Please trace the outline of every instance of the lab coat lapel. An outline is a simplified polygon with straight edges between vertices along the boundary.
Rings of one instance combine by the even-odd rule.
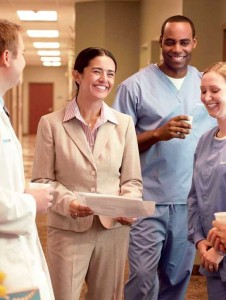
[[[1,113],[1,117],[3,121],[7,127],[8,129],[11,133],[14,138],[16,144],[19,152],[21,155],[22,153],[21,145],[19,141],[11,124],[10,120],[8,116],[5,112],[4,109]]]
[[[85,135],[80,123],[79,122],[76,118],[75,118],[63,123],[63,125],[70,138],[71,138],[76,145],[86,158],[88,159],[95,169],[96,169],[96,166],[95,161]]]

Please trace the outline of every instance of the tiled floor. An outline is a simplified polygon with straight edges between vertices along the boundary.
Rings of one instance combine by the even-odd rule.
[[[197,266],[195,266],[194,271],[194,275],[192,275],[189,286],[187,292],[185,300],[207,300],[206,288],[205,283],[205,278],[199,275],[196,275],[197,273]],[[23,147],[24,161],[25,173],[26,181],[29,182],[31,177],[32,165],[34,149],[35,136],[24,136],[22,142]],[[37,219],[37,225],[41,242],[44,250],[45,252],[46,244],[46,216],[38,216]],[[84,286],[80,300],[84,300],[86,298],[84,297],[85,291],[85,284]],[[126,270],[125,281],[128,276],[128,265],[126,265],[126,267],[125,272]]]

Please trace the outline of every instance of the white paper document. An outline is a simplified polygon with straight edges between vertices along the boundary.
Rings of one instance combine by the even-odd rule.
[[[129,218],[138,217],[143,217],[148,216],[153,214],[155,210],[155,201],[143,201],[139,199],[130,198],[121,196],[110,195],[106,194],[82,193],[76,193],[77,198],[82,205],[90,207],[93,211],[95,215],[109,216],[113,218],[118,217],[131,217]]]

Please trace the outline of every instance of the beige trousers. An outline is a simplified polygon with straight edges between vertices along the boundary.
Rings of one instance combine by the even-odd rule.
[[[93,225],[88,231],[80,233],[62,230],[50,227],[48,229],[47,249],[48,263],[55,296],[56,300],[79,300],[81,291],[84,281],[86,282],[88,291],[85,299],[90,300],[118,300],[122,299],[124,280],[124,271],[128,248],[129,226],[123,226],[113,229],[108,230],[104,228],[100,222],[98,217],[94,217]]]

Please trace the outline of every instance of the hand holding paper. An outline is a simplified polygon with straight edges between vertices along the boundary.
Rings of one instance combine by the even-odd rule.
[[[130,218],[143,217],[148,216],[154,213],[155,207],[155,201],[143,201],[139,199],[113,195],[103,194],[86,193],[78,192],[76,194],[77,198],[81,204],[90,207],[96,216],[97,215],[108,216],[113,218],[122,217]]]

